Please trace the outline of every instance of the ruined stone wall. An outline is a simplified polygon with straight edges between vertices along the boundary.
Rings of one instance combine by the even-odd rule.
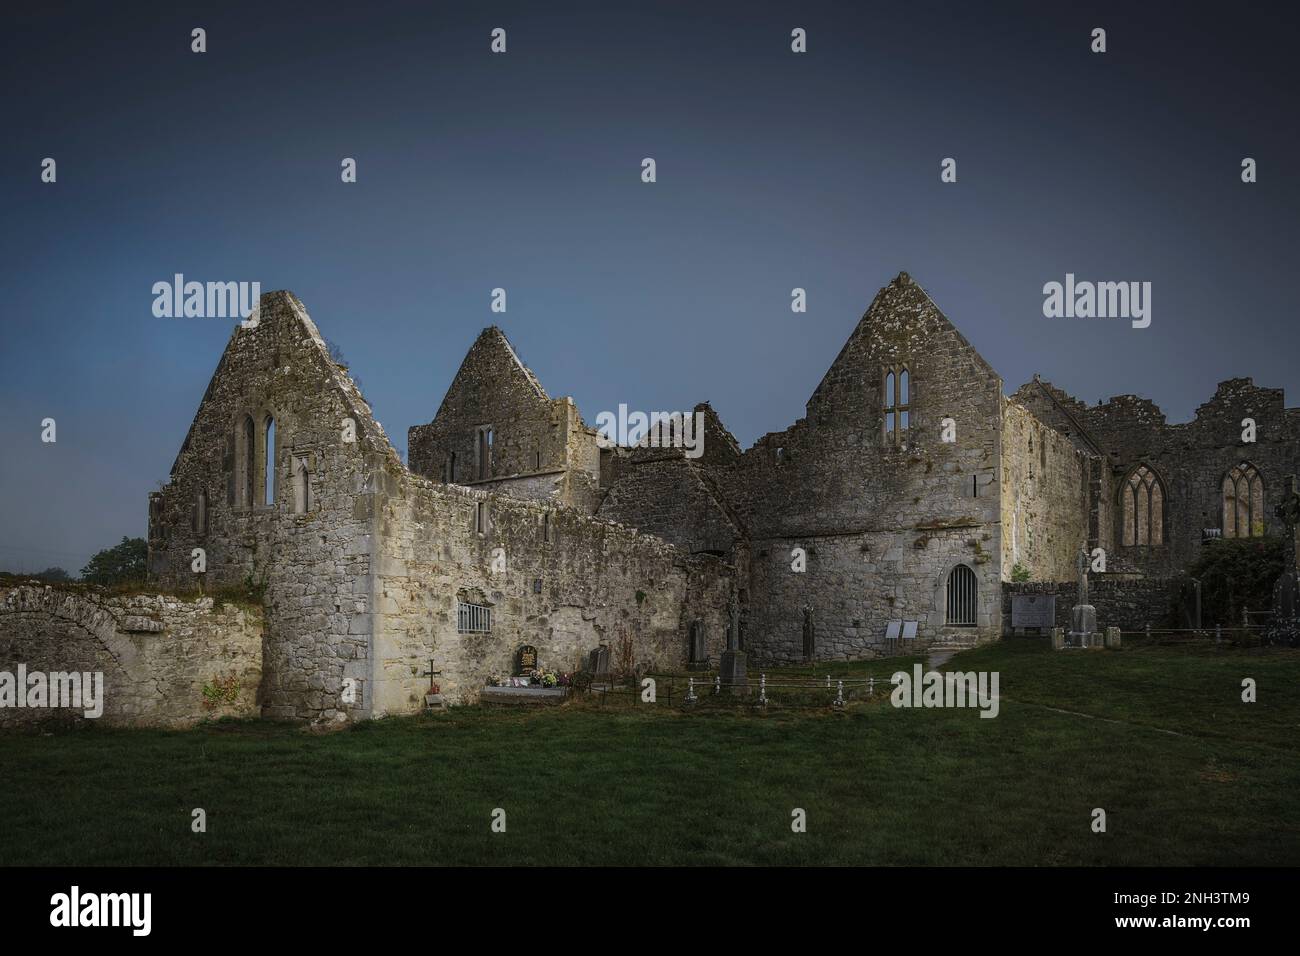
[[[1045,424],[1021,404],[1012,401],[1005,403],[1002,432],[1002,573],[1008,580],[1017,564],[1029,573],[1031,581],[1068,581],[1074,576],[1077,551],[1089,539],[1090,473],[1089,458],[1061,433]]]
[[[546,665],[572,671],[598,643],[609,644],[615,665],[667,668],[685,664],[690,622],[701,620],[713,656],[721,652],[731,575],[728,565],[710,558],[690,559],[671,544],[548,502],[531,502],[418,477],[403,466],[350,378],[334,363],[300,302],[286,292],[263,295],[255,327],[236,330],[205,395],[168,484],[150,499],[150,572],[155,580],[179,588],[213,588],[241,583],[266,588],[262,700],[264,715],[334,721],[410,710],[421,704],[431,658],[452,701],[473,701],[488,676],[512,674],[515,651],[525,642],[538,646]],[[570,400],[552,403],[542,395],[548,430],[556,411],[559,446],[572,449],[581,422]],[[494,608],[491,634],[457,633],[457,597]],[[545,499],[545,486],[586,472],[552,471],[498,482],[513,491]],[[493,355],[509,359],[507,379],[531,390],[532,378],[511,353],[494,346]],[[495,444],[509,460],[523,445],[502,431]],[[264,460],[276,476],[272,502],[263,504]],[[190,570],[193,548],[205,550],[207,566],[201,577]],[[270,415],[276,424],[272,446],[265,449],[263,422]],[[245,438],[242,422],[251,414],[255,428],[251,446]],[[493,571],[496,548],[502,549],[505,571]],[[296,474],[304,463],[309,471],[305,484]],[[473,386],[489,389],[491,376]]]
[[[609,646],[613,667],[680,668],[686,664],[690,623],[698,618],[705,631],[708,654],[716,659],[724,648],[727,601],[733,583],[728,565],[708,557],[690,558],[660,539],[566,509],[430,482],[415,475],[387,475],[377,558],[376,706],[381,713],[405,713],[422,707],[431,661],[443,693],[456,703],[475,702],[488,677],[513,675],[519,646],[535,645],[542,666],[568,672],[585,667],[588,653],[603,643]],[[457,600],[492,607],[491,633],[457,633]],[[479,534],[476,510],[481,503],[486,509],[486,530]]]
[[[1110,578],[1091,576],[1089,582],[1089,601],[1096,608],[1098,628],[1117,626],[1126,631],[1142,631],[1148,624],[1155,629],[1170,627],[1175,583],[1172,579],[1151,577],[1138,579]],[[1071,628],[1071,610],[1077,602],[1078,584],[1073,582],[1025,582],[1004,584],[1002,605],[1005,633],[1011,633],[1012,596],[1019,594],[1030,595],[1055,594],[1055,627]]]
[[[890,620],[918,620],[920,644],[940,638],[993,638],[1000,629],[1000,460],[1001,380],[913,282],[904,274],[880,292],[808,403],[807,417],[783,432],[767,435],[731,465],[713,473],[751,534],[747,647],[762,659],[802,660],[805,606],[811,610],[818,658],[867,658],[879,651]],[[947,627],[944,620],[947,577],[958,563],[968,566],[978,578],[977,627]],[[910,377],[909,427],[901,443],[886,439],[884,420],[886,370],[906,365]],[[791,570],[793,547],[809,551],[806,573]],[[950,416],[956,424],[955,443],[942,442],[941,422]]]
[[[111,596],[96,589],[23,585],[0,588],[0,670],[16,675],[22,663],[29,674],[73,671],[103,673],[103,714],[95,719],[106,724],[144,726],[183,726],[218,716],[253,717],[260,715],[257,697],[261,679],[262,623],[261,609],[233,604],[214,605],[212,598],[190,600],[157,595]],[[83,711],[0,707],[0,726],[84,721]],[[214,689],[226,678],[232,698],[205,703],[204,686]]]
[[[587,475],[587,482],[567,481],[548,487],[561,503],[592,509],[591,491],[599,482],[600,460],[594,432],[585,426],[571,398],[551,399],[531,371],[525,367],[499,328],[491,327],[483,331],[465,357],[431,424],[412,427],[408,433],[408,458],[411,471],[435,480],[471,485],[482,480],[535,475],[559,470]],[[483,450],[479,437],[481,429],[491,426],[492,442],[485,468],[479,467]],[[455,475],[448,475],[449,461],[454,454]],[[526,487],[534,492],[540,485]]]
[[[688,553],[710,552],[720,555],[729,555],[741,534],[721,498],[711,487],[708,472],[687,460],[683,455],[665,453],[655,457],[637,457],[625,469],[601,505],[599,516],[652,533],[676,545]]]
[[[1223,529],[1223,477],[1242,461],[1255,465],[1264,481],[1264,507],[1259,519],[1267,535],[1283,531],[1273,512],[1285,476],[1300,472],[1300,434],[1296,409],[1286,409],[1282,390],[1255,386],[1250,379],[1233,379],[1220,384],[1213,398],[1199,408],[1193,421],[1171,425],[1153,402],[1129,394],[1089,407],[1046,384],[1056,403],[1031,382],[1015,395],[1046,420],[1065,431],[1072,428],[1061,408],[1065,408],[1105,455],[1098,484],[1099,542],[1123,564],[1156,576],[1169,575],[1188,566],[1199,557],[1204,529]],[[1142,463],[1154,470],[1164,488],[1163,544],[1157,546],[1125,545],[1122,536],[1122,497],[1127,477]],[[1244,443],[1242,421],[1251,417],[1257,425],[1256,442]]]
[[[152,579],[170,587],[197,587],[191,550],[204,548],[207,568],[202,585],[208,590],[242,582],[265,587],[266,636],[263,703],[266,716],[334,719],[347,710],[363,717],[368,711],[370,616],[373,586],[371,561],[376,505],[372,476],[378,468],[401,464],[348,374],[330,360],[321,337],[297,298],[283,291],[262,296],[257,327],[236,329],[209,386],[172,471],[170,483],[151,497],[149,566]],[[269,458],[275,471],[274,504],[263,504],[264,481],[258,463],[267,459],[263,423],[268,414],[275,419],[275,442]],[[242,422],[250,414],[254,420],[253,497],[248,501]],[[307,511],[295,514],[294,471],[305,462],[308,470]],[[206,527],[194,530],[198,492],[207,492]],[[340,692],[347,677],[357,682],[355,700],[343,703]],[[355,425],[355,441],[344,441],[345,418]]]

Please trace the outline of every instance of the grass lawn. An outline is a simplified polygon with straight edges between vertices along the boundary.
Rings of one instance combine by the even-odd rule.
[[[534,710],[463,708],[433,716],[376,721],[334,734],[309,734],[291,726],[262,722],[214,724],[188,732],[110,730],[93,726],[52,734],[0,733],[0,864],[317,864],[718,864],[1295,865],[1300,863],[1300,651],[1133,644],[1118,652],[1050,652],[1045,641],[1009,640],[958,655],[947,668],[1000,672],[1001,707],[997,719],[980,719],[976,710],[894,709],[885,695],[844,708],[771,709],[765,715],[706,706],[575,704]],[[830,668],[833,674],[886,674],[909,660]],[[1258,681],[1258,703],[1239,702],[1243,677]],[[207,810],[207,833],[191,833],[191,809]],[[791,810],[807,810],[807,833],[791,832]],[[507,833],[490,832],[492,809],[506,810]],[[1107,812],[1107,833],[1091,832],[1094,807]]]

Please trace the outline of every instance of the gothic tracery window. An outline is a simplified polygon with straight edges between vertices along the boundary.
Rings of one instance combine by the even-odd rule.
[[[1241,538],[1262,536],[1264,532],[1264,491],[1262,478],[1256,468],[1248,462],[1243,462],[1230,470],[1223,478],[1222,487],[1223,506],[1222,531],[1224,538]]]
[[[1121,541],[1124,546],[1163,546],[1164,491],[1163,486],[1157,474],[1145,464],[1140,464],[1130,472],[1120,488],[1122,526]]]

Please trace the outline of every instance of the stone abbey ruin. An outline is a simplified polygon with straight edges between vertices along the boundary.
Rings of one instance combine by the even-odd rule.
[[[1171,578],[1196,558],[1205,539],[1283,533],[1271,499],[1300,467],[1300,409],[1286,409],[1282,392],[1231,379],[1186,424],[1169,424],[1154,403],[1130,395],[1089,407],[1037,377],[1006,398],[1002,380],[912,279],[903,273],[878,293],[807,402],[805,417],[742,450],[707,402],[694,407],[704,423],[702,455],[675,447],[607,447],[570,398],[552,398],[495,326],[475,340],[430,424],[410,428],[406,467],[343,366],[335,363],[301,302],[288,291],[263,294],[255,319],[236,327],[177,456],[168,484],[149,498],[149,571],[158,586],[192,592],[251,582],[264,587],[259,661],[243,611],[230,633],[166,657],[144,646],[159,633],[223,630],[212,622],[174,623],[181,610],[110,603],[60,624],[59,599],[22,587],[5,594],[0,636],[40,620],[42,634],[99,643],[83,652],[133,684],[195,681],[197,672],[237,665],[242,685],[236,712],[336,722],[420,710],[433,672],[450,703],[474,702],[492,676],[513,673],[522,645],[558,669],[577,670],[601,647],[614,668],[626,672],[714,665],[728,646],[746,651],[752,664],[855,659],[994,639],[1010,630],[1013,595],[1059,595],[1042,626],[1066,624],[1080,546],[1107,552],[1107,572],[1093,578],[1092,599],[1105,623],[1135,628],[1167,617]],[[1257,423],[1256,441],[1243,442],[1242,421]]]

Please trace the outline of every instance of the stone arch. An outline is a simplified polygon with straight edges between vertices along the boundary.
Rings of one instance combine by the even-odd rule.
[[[105,714],[119,715],[135,696],[131,689],[142,679],[137,673],[144,663],[136,643],[121,628],[133,626],[133,618],[119,622],[113,614],[88,595],[46,587],[22,586],[10,590],[0,602],[0,669],[16,673],[17,664],[25,664],[28,673],[63,671],[96,671],[104,673]],[[41,711],[30,714],[32,720],[72,716],[71,712]],[[134,625],[151,630],[155,623],[142,616]],[[1,716],[15,717],[20,711]]]

